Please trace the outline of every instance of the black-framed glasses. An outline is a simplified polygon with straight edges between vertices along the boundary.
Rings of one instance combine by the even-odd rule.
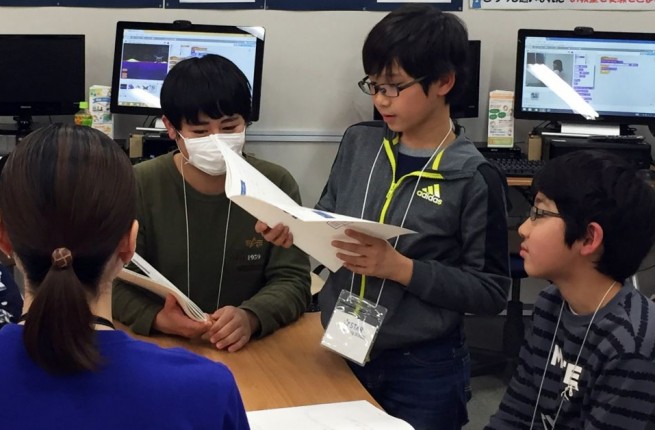
[[[425,79],[426,77],[421,77],[402,84],[378,84],[371,82],[367,75],[357,83],[359,87],[366,95],[374,95],[380,93],[385,96],[390,97],[398,97],[401,91]]]
[[[533,205],[530,209],[529,214],[528,216],[531,221],[534,221],[540,218],[547,217],[553,217],[562,218],[561,214],[543,209],[539,208]]]

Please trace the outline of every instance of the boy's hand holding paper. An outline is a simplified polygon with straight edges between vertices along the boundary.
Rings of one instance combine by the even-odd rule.
[[[165,299],[164,308],[157,314],[153,323],[153,327],[160,332],[173,335],[182,336],[191,339],[196,338],[207,332],[211,325],[209,319],[205,321],[197,321],[193,318],[186,315],[176,299],[172,294],[168,294]]]
[[[273,227],[282,224],[288,228],[293,237],[293,243],[333,272],[342,267],[342,262],[336,255],[336,251],[331,244],[334,240],[350,242],[354,241],[345,234],[345,229],[353,229],[374,237],[386,240],[404,234],[414,232],[398,226],[385,224],[303,207],[299,205],[263,175],[237,154],[228,149],[222,149],[227,168],[227,174],[225,188],[226,196],[256,218]]]
[[[202,322],[207,321],[207,315],[183,293],[143,258],[139,254],[135,253],[131,261],[145,274],[140,274],[123,267],[117,278],[146,289],[166,299],[168,295],[172,295],[188,317],[196,321]]]

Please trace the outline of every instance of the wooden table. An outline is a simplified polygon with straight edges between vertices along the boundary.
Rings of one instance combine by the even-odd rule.
[[[321,347],[320,342],[323,332],[318,313],[308,313],[292,324],[262,339],[252,341],[238,352],[232,353],[217,350],[206,342],[165,335],[157,335],[146,337],[130,334],[136,338],[155,343],[163,347],[182,347],[215,361],[226,364],[234,374],[247,411],[285,407],[358,400],[366,400],[380,407],[359,382],[341,357]]]

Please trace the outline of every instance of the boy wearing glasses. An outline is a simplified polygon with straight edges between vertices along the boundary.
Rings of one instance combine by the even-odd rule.
[[[227,199],[224,191],[226,166],[218,145],[224,145],[240,155],[294,199],[300,201],[298,185],[288,171],[277,165],[242,154],[246,127],[251,117],[251,95],[248,80],[236,65],[224,57],[210,54],[200,58],[190,58],[176,64],[167,75],[161,90],[161,101],[168,137],[176,141],[179,150],[139,164],[135,168],[139,199],[137,207],[139,226],[137,252],[212,317],[209,325],[187,318],[171,295],[164,301],[144,290],[122,282],[116,284],[113,296],[114,318],[128,325],[138,334],[149,335],[153,330],[191,338],[201,336],[221,350],[237,351],[253,338],[264,336],[297,319],[304,311],[310,300],[308,256],[298,249],[280,249],[266,243],[253,232],[256,219]]]
[[[526,272],[531,276],[550,280],[552,284],[541,293],[535,305],[532,330],[520,352],[519,365],[497,413],[492,417],[487,429],[646,429],[655,427],[655,305],[638,291],[628,280],[636,271],[655,241],[655,190],[636,175],[632,168],[610,154],[597,151],[578,151],[552,160],[534,177],[533,186],[536,196],[529,218],[520,226],[519,233],[523,239],[521,250]]]
[[[467,422],[466,403],[470,396],[469,377],[469,356],[462,332],[463,313],[496,314],[505,307],[509,283],[506,215],[503,179],[450,121],[449,102],[461,92],[466,79],[468,35],[463,23],[452,14],[442,13],[429,5],[405,5],[388,15],[370,31],[363,48],[363,61],[366,77],[358,84],[381,112],[384,122],[358,123],[348,129],[343,138],[329,178],[317,208],[342,214],[403,226],[418,232],[389,242],[355,231],[347,231],[351,241],[334,241],[335,252],[343,261],[343,268],[329,276],[319,298],[323,325],[328,324],[340,294],[344,289],[388,310],[364,366],[350,365],[357,377],[387,412],[408,422],[416,429],[457,429]],[[268,241],[287,247],[294,241],[285,226],[270,227],[258,222],[257,228]]]

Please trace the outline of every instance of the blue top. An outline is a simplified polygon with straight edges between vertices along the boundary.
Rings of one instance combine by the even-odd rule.
[[[249,429],[242,401],[234,379],[228,368],[180,348],[164,349],[152,344],[135,340],[120,331],[97,331],[98,345],[105,362],[97,372],[84,372],[67,376],[53,376],[36,366],[26,353],[22,340],[23,326],[9,324],[0,329],[0,429],[30,428],[73,429]]]

